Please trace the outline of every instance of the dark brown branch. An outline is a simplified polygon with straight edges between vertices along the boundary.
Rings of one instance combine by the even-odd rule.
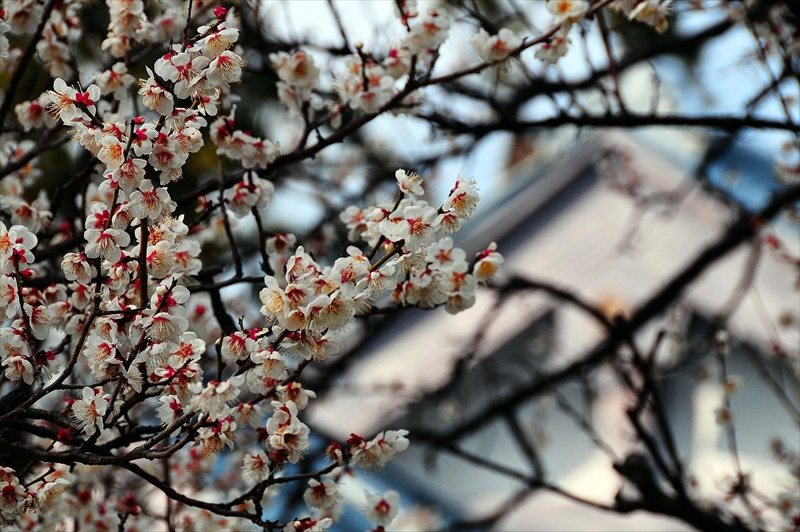
[[[606,359],[627,337],[664,311],[681,296],[686,288],[710,267],[741,244],[755,235],[761,222],[775,217],[782,209],[800,200],[800,186],[794,186],[775,195],[766,207],[754,217],[743,216],[718,240],[703,251],[669,282],[644,304],[635,311],[626,325],[627,330],[613,329],[602,343],[584,356],[562,369],[545,376],[501,401],[484,408],[464,423],[445,433],[435,434],[416,433],[416,436],[435,441],[450,441],[478,430],[496,416],[504,412],[513,410],[529,399],[550,388],[555,384],[576,376]]]
[[[481,137],[496,131],[522,132],[538,129],[547,129],[565,125],[574,125],[580,127],[609,127],[632,128],[656,126],[666,126],[705,127],[733,132],[746,128],[784,130],[794,132],[800,132],[800,125],[787,121],[745,117],[708,115],[688,116],[669,115],[661,116],[627,113],[612,115],[582,115],[576,116],[565,114],[539,120],[500,120],[489,123],[467,123],[448,116],[436,113],[430,113],[421,117],[454,134],[465,134]]]

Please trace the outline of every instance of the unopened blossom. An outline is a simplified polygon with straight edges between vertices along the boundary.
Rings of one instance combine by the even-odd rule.
[[[513,51],[520,47],[522,43],[522,39],[517,36],[513,31],[507,28],[500,29],[497,35],[490,35],[482,27],[479,32],[471,38],[470,42],[479,58],[486,62],[494,62],[506,58]]]
[[[282,532],[327,532],[333,523],[332,519],[327,517],[322,519],[317,520],[309,518],[305,518],[300,520],[296,520],[288,522],[283,529]]]
[[[380,527],[387,527],[395,518],[399,510],[399,505],[400,497],[399,493],[393,490],[389,490],[382,495],[375,495],[367,494],[366,503],[363,509],[366,518],[375,523]]]
[[[81,398],[72,404],[72,415],[78,424],[80,429],[90,436],[94,434],[97,429],[102,431],[103,427],[103,417],[107,409],[110,396],[102,393],[102,389],[94,389],[87,387],[83,387]]]

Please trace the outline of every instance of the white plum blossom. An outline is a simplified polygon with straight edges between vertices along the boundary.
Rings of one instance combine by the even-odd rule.
[[[121,100],[125,98],[127,92],[127,88],[137,80],[129,73],[125,62],[115,62],[111,69],[95,73],[92,78],[100,89],[102,95],[113,93],[114,97]]]
[[[485,62],[494,62],[507,58],[510,53],[518,48],[522,45],[522,39],[517,36],[513,31],[507,28],[500,29],[497,35],[490,35],[482,27],[477,34],[472,37],[470,41],[477,55]]]
[[[80,429],[90,436],[94,434],[96,430],[103,431],[103,417],[108,407],[108,402],[111,396],[103,393],[98,389],[83,387],[81,398],[75,401],[72,405],[72,415],[78,424]]]
[[[52,123],[47,112],[47,107],[49,102],[49,98],[47,94],[43,94],[38,98],[31,101],[27,101],[16,105],[14,109],[18,120],[24,131],[29,131],[32,129],[40,127],[48,122]]]
[[[238,82],[241,78],[241,71],[243,64],[242,58],[230,51],[225,51],[213,59],[209,64],[205,74],[208,81],[215,86],[225,86],[231,83]]]
[[[480,280],[488,280],[494,277],[504,260],[501,254],[496,251],[497,245],[493,241],[485,250],[477,254],[477,260],[474,266],[473,272],[476,278]]]
[[[152,184],[149,180],[144,180],[139,186],[138,190],[133,191],[130,195],[131,211],[134,216],[138,218],[148,218],[151,220],[155,220],[162,216],[173,212],[176,207],[175,202],[171,200],[169,193],[165,188],[154,188]]]
[[[329,509],[338,503],[340,496],[338,491],[337,484],[330,478],[321,482],[316,479],[309,480],[308,487],[304,493],[303,498],[307,506],[314,509]]]
[[[442,206],[442,210],[450,211],[457,217],[463,219],[469,218],[473,213],[480,199],[476,182],[473,178],[467,179],[462,179],[460,174],[453,188]]]
[[[450,17],[440,9],[436,8],[429,8],[424,15],[416,19],[409,32],[403,40],[403,46],[409,49],[412,54],[424,55],[430,50],[435,50],[441,46],[447,38],[451,23]]]
[[[556,22],[560,24],[575,22],[583,17],[589,6],[589,2],[585,0],[547,0],[546,8],[548,12],[555,16]]]
[[[213,420],[226,415],[228,405],[234,402],[239,392],[239,388],[243,381],[243,376],[229,378],[221,382],[211,381],[204,388],[201,383],[190,384],[190,389],[195,395],[191,403],[190,407],[204,412]]]
[[[395,176],[401,191],[413,198],[417,196],[421,196],[425,193],[422,187],[422,180],[418,173],[413,172],[409,173],[402,169],[398,169]]]
[[[320,72],[319,68],[315,66],[313,57],[301,50],[299,50],[290,55],[285,52],[279,52],[270,55],[272,66],[278,75],[280,79],[290,85],[305,89],[313,89],[319,84]]]
[[[351,446],[351,451],[352,456],[350,464],[368,471],[380,470],[397,454],[406,450],[409,445],[409,440],[405,437],[409,432],[405,430],[389,430],[378,434],[368,442],[363,438],[354,434],[348,441]]]
[[[281,466],[287,461],[291,463],[297,463],[310,448],[309,435],[310,431],[308,427],[297,418],[298,410],[296,404],[290,401],[285,403],[273,401],[272,405],[275,411],[266,424],[269,446],[276,451],[272,456],[277,465]]]
[[[564,34],[556,34],[551,40],[545,43],[535,51],[535,58],[551,64],[556,64],[560,58],[564,57],[568,53],[571,40]]]
[[[245,454],[243,460],[242,475],[245,480],[256,483],[264,481],[268,479],[270,474],[269,459],[264,451],[260,450],[252,454]]]
[[[650,25],[659,33],[663,33],[669,28],[669,16],[672,6],[672,0],[641,0],[630,12],[628,16],[630,20],[637,20]]]
[[[117,262],[121,255],[121,248],[127,247],[130,243],[130,236],[124,231],[112,228],[104,229],[89,228],[84,233],[84,237],[87,242],[85,253],[88,258],[95,258],[100,257],[112,263]]]
[[[366,503],[363,508],[365,516],[367,519],[375,523],[380,527],[388,527],[398,514],[400,497],[399,493],[393,490],[390,490],[381,495],[376,495],[366,494]]]
[[[174,107],[174,100],[172,94],[155,80],[153,72],[148,67],[147,71],[150,77],[146,80],[140,80],[140,88],[139,93],[142,97],[143,102],[146,107],[158,113],[159,115],[164,116],[170,115]]]

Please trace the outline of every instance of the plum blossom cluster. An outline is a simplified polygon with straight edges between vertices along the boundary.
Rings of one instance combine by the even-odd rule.
[[[178,35],[184,26],[185,18],[179,5],[171,5],[164,3],[164,9],[151,20],[145,10],[145,4],[140,0],[125,1],[117,0],[106,0],[110,16],[107,36],[101,45],[102,49],[108,51],[113,57],[124,58],[138,44],[145,44],[166,42]]]
[[[5,325],[10,319],[10,324],[0,327],[0,362],[4,371],[3,376],[10,381],[21,381],[27,384],[32,384],[36,376],[43,372],[47,373],[54,369],[46,358],[41,356],[32,348],[37,340],[44,340],[48,335],[52,314],[49,305],[57,294],[45,294],[40,291],[23,288],[23,280],[33,279],[37,274],[31,267],[34,261],[34,256],[31,250],[37,245],[38,239],[25,225],[14,225],[8,228],[0,221],[0,318]]]
[[[61,9],[52,10],[42,29],[41,38],[35,43],[37,54],[50,74],[57,77],[67,77],[74,74],[73,57],[69,47],[80,37],[82,31],[80,18],[81,2],[68,0],[62,3]],[[0,70],[9,70],[14,67],[22,51],[18,49],[10,49],[7,33],[22,35],[31,34],[36,31],[44,11],[44,4],[30,0],[15,0],[4,3],[0,25]]]
[[[557,31],[546,40],[535,52],[536,58],[549,64],[555,64],[568,53],[572,42],[569,35],[574,25],[580,23],[585,17],[591,5],[587,0],[547,0],[546,9],[554,18],[554,22],[559,26]],[[651,26],[659,33],[664,33],[668,28],[672,0],[614,0],[609,5],[610,9],[619,12],[630,20],[635,20]],[[473,38],[473,43],[479,56],[486,61],[494,61],[502,57],[513,44],[518,44],[518,38],[508,30],[502,31],[496,36],[490,38],[483,30]]]
[[[421,176],[398,169],[396,176],[401,195],[396,203],[359,208],[351,205],[339,216],[347,227],[350,239],[355,242],[365,242],[375,250],[383,249],[383,258],[362,271],[352,269],[357,274],[350,282],[363,287],[353,299],[370,301],[388,293],[397,304],[429,308],[444,305],[448,312],[455,313],[473,306],[477,282],[490,280],[495,275],[504,260],[493,244],[470,264],[463,250],[454,246],[452,236],[473,213],[480,198],[474,179],[458,179],[443,204],[437,209],[418,197],[424,194]],[[356,261],[361,260],[354,248],[348,251]],[[266,315],[271,312],[265,302],[266,309],[262,308]]]
[[[429,67],[437,56],[439,47],[446,41],[451,24],[451,16],[437,8],[431,8],[421,16],[415,7],[406,5],[403,18],[409,31],[400,42],[391,44],[382,60],[364,51],[362,43],[356,43],[357,53],[342,57],[340,72],[335,76],[331,88],[338,98],[332,99],[319,90],[322,78],[321,71],[310,54],[302,49],[292,53],[280,52],[271,55],[272,66],[280,79],[277,85],[279,99],[290,111],[308,122],[312,120],[329,121],[335,127],[339,126],[343,109],[359,110],[368,113],[377,113],[397,97],[403,86],[403,80],[414,75],[415,69]],[[421,91],[414,91],[404,95],[394,112],[412,110],[420,103]]]
[[[69,475],[65,468],[53,469],[40,476],[38,481],[30,485],[22,485],[13,468],[0,466],[0,521],[4,526],[12,524],[18,517],[35,512],[43,506],[51,507],[56,505],[50,503],[65,491],[70,484]]]
[[[240,180],[220,191],[220,205],[239,219],[268,208],[276,186],[261,176],[281,154],[280,145],[236,129],[230,87],[241,79],[244,62],[236,45],[240,33],[233,13],[221,7],[189,37],[184,10],[168,2],[150,7],[140,0],[108,0],[109,26],[101,47],[113,58],[78,84],[70,44],[81,37],[80,2],[63,2],[48,16],[35,50],[54,80],[51,89],[12,108],[20,128],[0,138],[0,166],[11,168],[2,183],[0,235],[0,361],[4,380],[57,400],[64,406],[40,432],[53,442],[46,452],[72,453],[102,445],[147,458],[162,452],[170,458],[172,483],[200,491],[202,473],[210,471],[215,454],[236,449],[244,480],[263,492],[311,451],[311,431],[302,414],[317,395],[297,381],[306,363],[323,360],[341,351],[335,337],[385,299],[402,306],[438,307],[457,312],[473,305],[477,283],[493,278],[503,260],[493,244],[470,261],[451,237],[472,214],[479,199],[474,180],[460,178],[439,208],[424,202],[420,176],[399,169],[396,176],[400,194],[394,204],[348,208],[341,216],[353,245],[331,264],[317,262],[292,234],[271,234],[266,240],[267,274],[260,294],[263,325],[226,334],[209,324],[207,308],[191,293],[203,268],[198,225],[179,215],[170,188],[181,179],[189,157],[203,149],[205,131],[221,155],[243,167]],[[451,16],[435,8],[420,14],[412,1],[402,3],[407,35],[381,59],[362,50],[343,59],[344,73],[321,91],[322,73],[306,51],[278,52],[271,56],[282,103],[307,121],[322,117],[336,126],[345,109],[366,113],[411,109],[420,102],[421,92],[402,89],[418,68],[432,67],[451,26]],[[66,514],[84,529],[152,529],[153,519],[132,493],[117,497],[97,482],[90,468],[43,464],[40,472],[0,468],[2,522],[25,530],[37,526],[59,530]],[[353,434],[345,447],[330,444],[331,468],[309,481],[304,500],[314,517],[287,522],[285,530],[325,530],[341,515],[339,484],[356,469],[375,472],[409,446],[406,430],[382,432],[371,439]],[[43,191],[28,202],[25,192],[39,176],[34,141],[19,138],[18,132],[65,129],[90,156],[86,187],[72,207],[81,214],[73,221],[53,222],[50,200]],[[9,49],[8,33],[34,33],[43,14],[41,2],[14,0],[0,16],[0,68],[10,70],[19,54]],[[177,530],[228,528],[240,524],[188,506],[174,511]],[[387,526],[398,512],[398,494],[369,496],[364,511],[377,526]],[[475,48],[488,58],[503,59],[522,42],[503,31]],[[136,71],[130,56],[146,44],[155,49],[167,41],[152,64]],[[65,245],[52,267],[34,262],[41,239],[49,250]],[[252,498],[238,509],[259,519]],[[216,344],[218,361],[206,348]]]
[[[245,169],[266,168],[280,153],[280,143],[273,143],[268,140],[252,136],[250,133],[235,129],[234,124],[235,107],[227,117],[220,117],[211,124],[210,131],[212,140],[217,147],[217,155],[223,155],[232,160],[240,162]],[[265,180],[256,178],[256,182],[252,180],[248,183],[240,182],[233,193],[228,197],[232,210],[238,215],[243,206],[245,214],[249,208],[257,204],[259,209],[266,209],[270,196],[274,189],[271,183]]]
[[[672,7],[672,0],[616,0],[609,6],[624,15],[630,20],[635,20],[651,26],[659,33],[663,33],[669,28],[669,17]]]

